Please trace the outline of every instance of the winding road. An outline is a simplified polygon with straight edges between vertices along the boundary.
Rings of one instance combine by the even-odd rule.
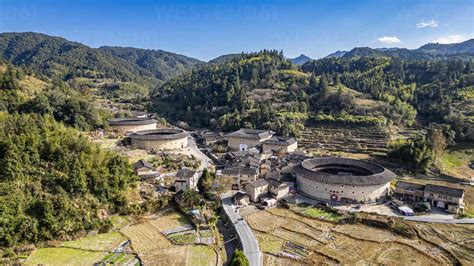
[[[222,195],[222,202],[224,210],[234,226],[237,233],[241,242],[244,254],[248,259],[251,266],[258,266],[262,265],[262,255],[259,248],[258,242],[252,231],[248,225],[243,219],[235,208],[232,203],[232,192],[227,192]]]

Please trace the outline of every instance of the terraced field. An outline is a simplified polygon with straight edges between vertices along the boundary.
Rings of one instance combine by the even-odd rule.
[[[160,232],[189,224],[188,220],[178,212],[170,211],[160,217],[122,229],[121,232],[132,241],[132,248],[134,252],[137,252],[142,261],[146,265],[216,265],[217,256],[212,247],[200,245],[175,245]]]
[[[323,125],[311,127],[306,127],[299,140],[300,147],[307,150],[320,150],[340,152],[370,154],[375,153],[386,154],[387,148],[388,134],[384,128],[376,126],[353,126],[353,127],[333,125]]]
[[[304,247],[312,252],[302,261],[294,261],[298,263],[309,264],[378,264],[401,265],[415,264],[422,265],[470,264],[474,263],[473,237],[474,225],[459,226],[455,225],[437,227],[427,224],[413,223],[420,237],[412,239],[393,234],[391,231],[360,224],[337,224],[301,216],[287,209],[278,208],[256,212],[248,215],[246,219],[256,234],[261,248],[265,254],[264,259],[267,265],[292,265],[293,259],[280,257],[283,245],[287,241]],[[445,232],[450,232],[446,237]]]

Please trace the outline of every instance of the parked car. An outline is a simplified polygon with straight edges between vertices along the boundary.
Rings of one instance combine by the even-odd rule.
[[[403,215],[406,216],[413,216],[414,214],[414,212],[410,207],[406,206],[402,206],[398,207],[398,212]]]

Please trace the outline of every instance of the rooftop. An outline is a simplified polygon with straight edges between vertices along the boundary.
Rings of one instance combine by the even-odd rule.
[[[431,184],[427,184],[425,187],[425,192],[430,192],[447,195],[455,197],[460,198],[464,195],[464,190],[462,189],[455,188],[443,186],[435,185]]]
[[[113,126],[132,125],[144,125],[155,124],[158,122],[154,119],[146,118],[139,118],[133,117],[135,118],[119,118],[109,119],[108,121],[109,125]]]
[[[284,146],[288,146],[293,144],[297,142],[295,138],[291,137],[273,136],[269,139],[264,141],[263,144],[272,145]]]
[[[261,140],[266,139],[270,137],[274,134],[274,132],[269,130],[262,130],[252,129],[242,128],[237,131],[225,135],[225,137],[248,138],[246,139],[259,139]]]
[[[248,185],[249,185],[255,188],[261,187],[265,186],[269,184],[265,179],[258,179],[254,181],[247,184]]]
[[[129,137],[133,139],[154,140],[169,140],[186,138],[189,134],[187,132],[181,129],[177,128],[162,128],[158,129],[155,129],[138,131],[134,133],[132,133]]]
[[[189,179],[193,177],[196,172],[196,171],[193,170],[188,168],[182,168],[176,173],[175,178],[178,179]]]
[[[318,181],[336,184],[363,185],[377,185],[387,183],[396,178],[396,176],[393,172],[377,164],[365,161],[334,157],[322,157],[318,158],[312,158],[304,160],[304,161],[293,168],[298,177],[296,178],[301,178],[301,177]]]
[[[146,161],[142,159],[138,161],[134,164],[134,168],[135,170],[141,168],[146,168],[153,169],[153,165]]]

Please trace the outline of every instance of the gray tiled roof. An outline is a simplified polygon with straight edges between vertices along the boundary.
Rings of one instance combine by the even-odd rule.
[[[237,167],[226,168],[221,171],[221,173],[224,175],[236,176],[240,174],[249,175],[255,175],[258,173],[258,169],[251,167],[245,167],[239,166]]]
[[[395,174],[389,170],[379,165],[370,162],[351,159],[332,157],[321,157],[319,158],[312,158],[304,160],[303,162],[294,167],[294,170],[297,175],[297,178],[305,178],[322,182],[337,184],[362,185],[377,185],[387,183],[396,178]],[[367,174],[355,175],[340,175],[323,172],[316,170],[323,167],[341,167],[341,169],[345,169],[350,171],[351,168],[367,172]]]
[[[135,170],[143,167],[151,169],[153,169],[153,165],[148,162],[142,159],[138,161],[134,164],[134,168]]]
[[[262,187],[269,184],[265,179],[258,179],[254,181],[247,184],[247,186],[249,185],[255,188],[260,187]]]
[[[408,189],[415,190],[419,190],[423,191],[425,187],[424,185],[413,183],[402,181],[397,181],[396,186],[398,188],[407,190]]]
[[[447,195],[456,197],[460,198],[463,196],[464,192],[464,190],[462,189],[453,188],[444,186],[440,186],[431,184],[427,184],[425,187],[425,192],[431,193],[429,192]]]
[[[251,129],[242,128],[237,131],[224,135],[227,137],[234,137],[252,139],[265,139],[273,135],[274,133],[273,131],[252,129]]]
[[[146,118],[115,118],[113,119],[109,119],[108,121],[109,125],[113,126],[130,125],[144,125],[155,124],[158,122],[154,119]]]
[[[188,168],[182,168],[176,173],[175,177],[178,178],[183,179],[188,178],[186,179],[192,178],[196,171],[192,170]]]
[[[158,129],[144,130],[135,132],[129,136],[131,139],[152,140],[170,140],[186,138],[188,136],[188,132],[178,128],[162,128]]]
[[[291,137],[273,136],[273,137],[269,139],[264,141],[263,144],[273,145],[284,146],[288,146],[293,144],[297,142],[295,138]]]

